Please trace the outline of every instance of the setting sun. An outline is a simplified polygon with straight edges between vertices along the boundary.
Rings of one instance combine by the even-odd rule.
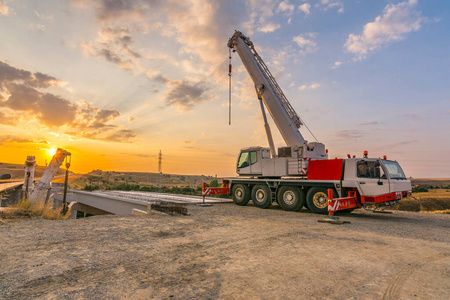
[[[53,147],[51,148],[50,148],[46,150],[48,155],[52,157],[54,156],[57,150],[57,149]]]

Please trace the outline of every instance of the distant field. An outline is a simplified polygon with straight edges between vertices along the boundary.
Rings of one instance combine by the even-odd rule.
[[[91,172],[83,175],[71,181],[70,183],[79,187],[83,187],[87,184],[93,185],[97,185],[101,188],[105,188],[106,186],[117,185],[123,183],[133,184],[143,186],[157,186],[161,184],[163,186],[168,186],[185,187],[183,186],[196,187],[200,186],[204,180],[207,183],[216,178],[212,176],[202,175],[189,175],[167,174],[136,172],[121,172],[109,171],[95,170]]]
[[[415,179],[411,179],[411,182],[413,186],[417,186],[416,185],[424,187],[432,186],[436,186],[445,187],[450,186],[450,179],[438,179],[422,178],[419,178]]]

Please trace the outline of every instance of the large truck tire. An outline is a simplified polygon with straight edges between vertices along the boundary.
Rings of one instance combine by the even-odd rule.
[[[264,185],[255,185],[252,190],[252,200],[255,206],[259,208],[265,209],[271,206],[272,202],[270,190],[269,190],[268,186]]]
[[[251,192],[249,187],[247,185],[239,184],[235,184],[232,188],[232,198],[233,202],[237,205],[243,206],[247,205],[249,201],[251,196]]]
[[[328,190],[327,188],[317,187],[311,187],[307,194],[306,201],[308,207],[311,212],[318,214],[328,214]],[[337,193],[333,188],[333,197],[338,197]]]
[[[304,191],[296,187],[292,186],[283,186],[279,188],[277,195],[278,203],[283,210],[290,211],[299,211],[305,204],[305,195]]]

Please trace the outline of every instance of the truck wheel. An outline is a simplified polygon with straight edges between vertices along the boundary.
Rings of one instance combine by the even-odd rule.
[[[283,210],[290,211],[299,211],[305,204],[305,196],[304,191],[296,187],[288,186],[282,186],[278,191],[277,196],[278,202],[280,206]]]
[[[327,188],[317,187],[313,187],[308,191],[307,195],[306,200],[308,207],[313,213],[322,214],[327,214],[328,212],[328,193]],[[333,197],[337,197],[337,193],[333,189]]]
[[[265,185],[255,185],[252,190],[252,200],[255,206],[260,208],[265,209],[271,206],[272,202],[271,196],[269,188]]]
[[[250,189],[248,186],[241,184],[237,184],[232,186],[232,196],[233,202],[237,205],[243,206],[247,205],[250,199],[251,194],[250,193]]]

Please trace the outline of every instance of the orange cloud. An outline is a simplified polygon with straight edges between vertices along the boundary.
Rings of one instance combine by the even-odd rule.
[[[78,104],[65,99],[57,95],[40,91],[38,88],[46,88],[52,86],[58,85],[61,81],[49,75],[38,72],[34,73],[24,70],[16,68],[0,60],[0,91],[4,92],[0,96],[0,124],[7,125],[17,125],[17,118],[8,115],[4,112],[17,112],[26,113],[28,119],[34,118],[42,125],[49,127],[68,128],[66,133],[74,136],[116,142],[125,142],[129,141],[137,135],[131,130],[120,127],[110,123],[120,116],[120,112],[114,109],[101,109],[94,107],[86,101],[82,101]]]

